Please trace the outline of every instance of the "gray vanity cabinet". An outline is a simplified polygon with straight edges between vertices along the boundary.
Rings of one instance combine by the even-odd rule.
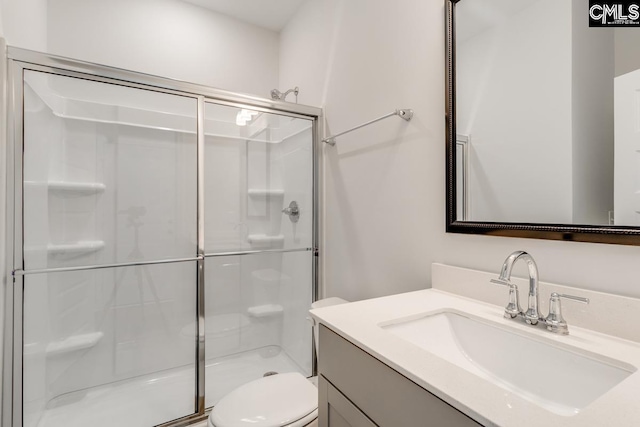
[[[320,426],[327,427],[327,426],[336,427],[376,427],[376,424],[373,422],[348,399],[339,391],[328,382],[325,377],[320,376],[318,385],[319,389],[319,402],[320,400],[319,414]]]
[[[417,427],[475,427],[481,425],[449,405],[323,325],[320,328],[320,353],[318,358],[319,382],[319,427]]]

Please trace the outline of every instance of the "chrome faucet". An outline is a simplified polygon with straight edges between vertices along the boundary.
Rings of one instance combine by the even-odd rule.
[[[523,251],[515,251],[507,257],[501,269],[500,275],[498,279],[491,279],[490,282],[510,287],[509,288],[509,302],[505,308],[504,317],[514,319],[521,316],[529,325],[536,325],[541,321],[541,325],[545,326],[548,331],[563,335],[568,335],[568,326],[562,315],[560,298],[563,298],[588,304],[589,298],[563,294],[559,294],[555,292],[551,293],[549,305],[549,314],[545,317],[539,312],[538,271],[537,266],[531,255]],[[527,264],[529,275],[529,284],[528,309],[524,312],[520,309],[518,287],[510,281],[513,266],[519,259],[523,259]]]
[[[507,257],[501,269],[500,275],[498,279],[492,279],[490,282],[511,287],[510,295],[515,293],[515,299],[512,295],[510,298],[510,307],[514,298],[517,309],[519,310],[517,288],[510,282],[513,266],[517,261],[521,259],[525,261],[527,265],[529,274],[529,283],[528,306],[527,310],[523,315],[526,322],[532,325],[536,325],[542,318],[539,312],[538,277],[538,271],[537,266],[532,256],[526,252],[522,251],[515,251]],[[508,313],[512,318],[517,316],[514,311],[512,306],[512,311]]]

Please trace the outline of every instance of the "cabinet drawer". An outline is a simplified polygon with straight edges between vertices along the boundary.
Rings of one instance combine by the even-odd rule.
[[[399,373],[343,338],[323,325],[320,326],[320,351],[318,357],[319,373],[324,377],[364,414],[380,427],[413,427],[417,426],[434,427],[476,427],[481,425],[430,393]]]

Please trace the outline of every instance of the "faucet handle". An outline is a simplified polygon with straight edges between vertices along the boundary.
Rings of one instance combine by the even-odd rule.
[[[497,284],[510,287],[512,286],[516,286],[517,287],[516,285],[511,283],[510,281],[499,278],[497,279],[491,279],[490,282],[491,283]]]
[[[522,310],[519,304],[519,292],[517,286],[509,281],[500,278],[498,279],[491,279],[490,282],[492,283],[510,287],[509,288],[509,302],[505,308],[504,317],[507,318],[514,318],[521,314]]]
[[[559,294],[555,292],[551,293],[551,298],[554,298],[554,296],[558,298],[562,298],[569,299],[587,304],[591,303],[590,302],[588,298],[577,296],[565,294]]]
[[[587,304],[591,301],[587,298],[553,292],[550,297],[549,308],[549,313],[545,320],[546,326],[549,331],[563,335],[568,335],[568,325],[562,315],[561,298],[567,299]]]

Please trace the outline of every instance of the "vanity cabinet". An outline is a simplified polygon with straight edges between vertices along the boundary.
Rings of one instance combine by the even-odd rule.
[[[388,366],[343,338],[325,326],[321,325],[319,335],[320,340],[318,360],[319,380],[319,427],[413,427],[417,426],[432,427],[475,427],[481,425],[438,398]]]

